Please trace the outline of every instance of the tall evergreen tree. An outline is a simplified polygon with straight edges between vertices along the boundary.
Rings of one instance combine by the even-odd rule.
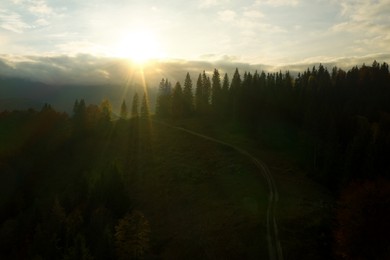
[[[213,73],[212,80],[212,93],[211,100],[213,109],[217,114],[221,114],[222,104],[221,105],[222,99],[222,89],[220,75],[218,70],[216,69],[215,68]]]
[[[169,79],[162,79],[159,85],[158,95],[156,103],[156,115],[160,117],[169,117],[171,112],[172,95],[171,84],[168,80]]]
[[[131,116],[133,118],[137,118],[139,115],[139,98],[138,93],[134,93],[132,101],[132,105]]]
[[[103,121],[109,122],[111,119],[112,108],[111,104],[107,98],[106,98],[101,102],[100,107]]]
[[[224,76],[222,86],[222,91],[227,93],[229,91],[229,87],[230,83],[229,78],[227,73],[225,73]]]
[[[230,87],[233,92],[238,91],[236,90],[240,89],[241,85],[241,77],[239,73],[238,68],[236,68],[235,72],[234,72],[231,84],[231,87]]]
[[[196,105],[196,110],[198,114],[207,114],[209,111],[211,95],[211,82],[205,71],[202,72],[204,73],[199,74],[198,80],[197,81],[195,97]]]
[[[110,101],[106,98],[104,98],[100,104],[99,108],[100,110],[99,125],[100,123],[101,130],[105,130],[106,131],[110,128],[111,124],[111,120],[112,108]]]
[[[85,129],[86,125],[86,105],[84,99],[81,99],[79,102],[76,98],[73,109],[73,121],[74,127],[76,132],[81,132]]]
[[[74,103],[73,110],[73,117],[75,117],[79,111],[79,102],[77,98]]]
[[[183,112],[185,116],[189,116],[193,114],[194,110],[194,97],[192,87],[192,81],[190,77],[190,75],[187,71],[186,77],[184,82],[183,97],[184,101],[184,105]]]
[[[229,100],[229,89],[230,83],[229,78],[227,73],[225,73],[224,76],[222,85],[221,96],[221,108],[222,114],[223,116],[227,116],[229,112],[228,108]]]
[[[204,70],[202,75],[203,91],[203,104],[205,112],[208,112],[211,99],[211,83],[210,79],[205,72]]]
[[[203,89],[203,85],[202,76],[203,75],[199,74],[196,85],[195,100],[195,107],[198,114],[200,114],[202,111]]]
[[[128,115],[128,111],[127,106],[125,101],[124,99],[121,105],[120,114],[120,118],[124,120],[126,120]]]
[[[141,105],[141,117],[146,118],[148,118],[150,115],[149,100],[148,96],[146,92],[144,92],[144,93]]]
[[[172,113],[171,113],[174,118],[179,118],[183,116],[184,103],[183,94],[182,88],[179,82],[177,82],[174,88],[172,98]]]
[[[241,97],[241,77],[239,73],[238,68],[236,68],[235,73],[234,71],[233,77],[231,82],[229,98],[229,106],[231,111],[231,115],[237,118],[238,116],[239,105],[239,101]]]

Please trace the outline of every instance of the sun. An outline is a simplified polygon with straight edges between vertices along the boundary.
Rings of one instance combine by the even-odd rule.
[[[152,59],[158,59],[163,57],[162,52],[161,52],[158,40],[152,32],[145,30],[138,30],[125,33],[121,36],[117,43],[113,48],[114,56],[115,56],[132,60],[134,62],[142,64]]]

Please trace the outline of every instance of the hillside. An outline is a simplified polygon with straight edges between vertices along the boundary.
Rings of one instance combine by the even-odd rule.
[[[75,131],[72,121],[63,115],[51,110],[41,112],[17,112],[2,115],[1,120],[2,135],[20,142],[11,142],[1,150],[2,188],[5,193],[1,201],[2,223],[1,234],[2,240],[1,251],[3,257],[30,258],[36,256],[55,258],[60,256],[75,257],[76,252],[97,259],[116,257],[120,252],[116,232],[120,222],[130,214],[137,220],[138,213],[147,224],[144,256],[167,259],[232,258],[263,258],[268,256],[265,225],[268,196],[266,181],[251,161],[232,149],[147,120],[118,121],[107,125],[99,124],[87,134]],[[297,237],[287,233],[296,228],[302,229],[301,224],[289,225],[294,218],[307,214],[307,209],[299,211],[295,217],[289,209],[291,200],[298,204],[302,203],[290,195],[287,203],[284,190],[281,194],[282,207],[278,209],[283,243],[288,257],[298,245],[290,245]],[[319,192],[309,188],[304,196],[308,199]],[[305,248],[314,255],[318,247]],[[314,211],[318,218],[321,211]],[[287,210],[289,218],[284,217]],[[42,121],[47,124],[42,128]]]
[[[55,107],[57,111],[63,111],[68,113],[72,113],[72,106],[75,100],[85,96],[86,102],[94,104],[99,104],[105,98],[111,100],[115,113],[118,113],[122,101],[125,100],[130,103],[131,100],[136,92],[140,94],[144,92],[144,87],[138,84],[126,84],[122,85],[116,84],[94,84],[96,85],[75,84],[71,85],[65,84],[52,85],[21,78],[0,77],[0,111],[7,110],[25,110],[32,108],[37,110],[41,109],[44,104],[48,103]],[[155,94],[153,88],[148,89],[150,93],[151,103],[153,106]]]

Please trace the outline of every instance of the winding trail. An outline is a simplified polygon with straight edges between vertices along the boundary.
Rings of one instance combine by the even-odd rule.
[[[209,140],[216,143],[229,147],[235,150],[241,154],[250,158],[260,171],[264,177],[266,179],[269,191],[269,195],[267,211],[267,218],[266,223],[267,237],[269,257],[270,260],[283,260],[283,253],[278,233],[278,228],[276,220],[276,206],[279,199],[279,196],[275,182],[271,173],[266,164],[260,160],[256,158],[248,152],[236,146],[202,134],[180,127],[175,126],[159,121],[154,120],[152,121],[177,130],[185,132],[203,139]]]

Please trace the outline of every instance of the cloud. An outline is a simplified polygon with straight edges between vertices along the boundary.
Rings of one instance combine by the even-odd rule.
[[[245,11],[243,14],[244,17],[253,18],[263,18],[264,16],[265,15],[261,12],[257,10],[247,10],[249,11]]]
[[[356,1],[346,0],[341,0],[338,2],[341,8],[341,14],[344,19],[344,21],[340,23],[333,26],[332,29],[336,31],[355,31],[377,33],[381,32],[385,33],[389,33],[390,24],[390,20],[388,19],[390,11],[390,5],[388,0],[379,0],[375,1],[363,0]]]
[[[69,55],[76,55],[80,53],[89,53],[93,55],[101,55],[106,53],[104,52],[106,52],[104,47],[98,44],[85,40],[82,40],[78,41],[69,41],[65,43],[61,43],[56,45],[56,49],[61,53],[66,53]],[[52,36],[53,38],[60,37],[66,37],[69,35],[67,34],[64,35],[62,34],[56,36]]]
[[[228,21],[232,21],[234,20],[236,16],[236,12],[235,12],[231,10],[222,10],[224,11],[220,11],[217,13],[220,20],[225,22]]]
[[[17,33],[23,33],[30,29],[34,29],[46,26],[50,24],[50,18],[60,16],[61,14],[57,12],[51,7],[43,0],[13,0],[12,3],[7,3],[6,5],[7,9],[0,10],[0,27],[6,30]]]
[[[231,25],[238,27],[239,31],[242,35],[250,37],[251,39],[258,38],[259,32],[281,33],[286,31],[279,26],[269,23],[262,12],[258,10],[247,8],[242,8],[241,12],[234,12],[236,11],[226,9],[217,13],[220,21],[225,22],[230,22]]]
[[[228,2],[230,1],[227,0],[200,0],[199,3],[199,8],[207,8],[223,5],[227,3]]]
[[[284,6],[295,6],[299,4],[301,2],[298,0],[256,0],[255,3],[257,5],[267,5],[275,7]]]
[[[3,76],[19,77],[26,78],[50,84],[71,84],[78,83],[87,84],[100,82],[104,83],[106,81],[101,72],[109,61],[101,62],[101,59],[86,55],[81,55],[73,57],[67,56],[25,56],[3,55],[1,58],[2,62],[7,65],[7,69],[2,71]]]
[[[50,24],[47,20],[43,18],[38,18],[40,19],[35,20],[35,24],[40,27],[46,26]]]
[[[25,31],[27,29],[31,28],[31,26],[25,22],[24,22],[22,18],[18,13],[6,10],[0,10],[0,27],[6,30],[17,33],[21,33]]]
[[[381,63],[390,61],[390,53],[375,53],[368,55],[348,57],[324,56],[318,56],[305,59],[297,63],[273,65],[263,64],[251,64],[244,62],[239,62],[237,57],[212,54],[206,55],[214,59],[211,61],[199,60],[195,61],[183,60],[166,60],[154,61],[145,65],[142,74],[139,67],[124,59],[103,57],[81,54],[74,56],[26,56],[4,55],[0,55],[0,77],[16,77],[28,79],[58,86],[65,85],[117,85],[124,86],[130,84],[140,84],[145,80],[148,86],[152,88],[157,87],[162,78],[167,78],[174,83],[178,81],[182,83],[187,72],[189,72],[193,81],[195,81],[198,75],[204,70],[211,74],[214,68],[220,69],[220,73],[226,73],[231,77],[237,67],[242,74],[245,70],[250,72],[259,71],[281,71],[289,70],[292,72],[301,72],[305,70],[309,67],[316,66],[321,63],[330,69],[335,66],[345,69],[349,69],[354,65],[371,64],[375,60]]]
[[[340,7],[340,13],[343,20],[338,23],[333,25],[330,29],[330,32],[348,35],[355,38],[350,47],[358,52],[368,52],[374,50],[380,50],[384,52],[390,51],[390,45],[388,44],[390,37],[390,18],[389,20],[390,6],[388,0],[379,0],[375,1],[361,0],[357,1],[345,0],[340,0],[338,3]]]
[[[337,56],[317,56],[308,58],[296,63],[279,65],[280,66],[269,66],[270,71],[287,70],[297,73],[305,70],[314,66],[318,66],[320,63],[330,70],[334,67],[337,67],[346,70],[348,70],[355,66],[360,66],[364,64],[371,65],[375,59],[379,63],[387,62],[388,64],[390,60],[390,53],[373,53],[368,55],[356,56],[348,56],[341,57]]]
[[[199,56],[200,60],[203,60],[209,62],[230,62],[235,63],[233,62],[238,62],[239,58],[239,57],[232,55],[225,55],[210,53],[208,54],[204,54]]]
[[[31,1],[26,1],[26,3],[28,6],[28,10],[32,13],[38,15],[51,15],[55,14],[54,10],[50,7],[47,4],[44,0],[29,0]]]
[[[172,60],[154,61],[144,66],[144,70],[141,75],[140,69],[127,60],[118,58],[101,57],[83,54],[74,56],[26,56],[4,55],[0,55],[0,76],[17,77],[29,79],[55,85],[67,85],[72,84],[91,85],[114,84],[124,85],[130,82],[141,84],[143,76],[149,86],[157,86],[162,77],[167,78],[172,82],[183,81],[186,73],[189,72],[194,79],[200,73],[204,70],[211,73],[215,67],[224,72],[232,74],[237,66],[242,70],[254,70],[253,66],[247,63],[238,63],[235,56],[223,56],[211,54],[207,55],[214,57],[214,61],[204,61]]]

